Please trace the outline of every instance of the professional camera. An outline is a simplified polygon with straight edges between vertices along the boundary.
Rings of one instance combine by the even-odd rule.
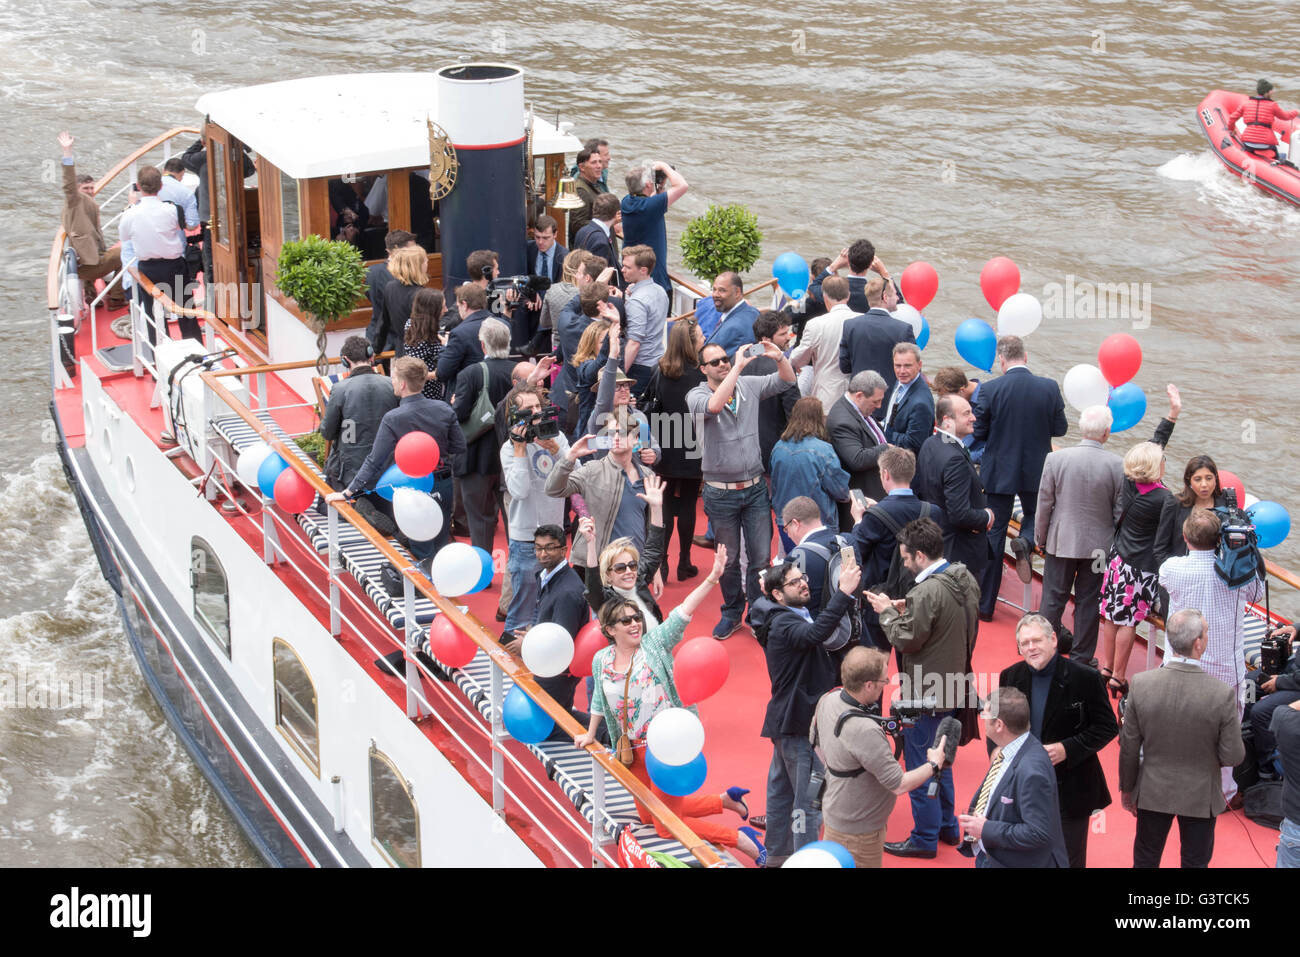
[[[1276,634],[1279,629],[1275,628],[1269,630],[1261,641],[1259,663],[1260,671],[1264,674],[1270,676],[1280,675],[1285,669],[1290,657],[1290,639]]]
[[[549,404],[536,411],[525,410],[516,412],[511,424],[512,439],[520,426],[524,426],[523,442],[527,443],[540,439],[555,439],[560,431],[560,411],[558,407]]]
[[[663,170],[655,170],[654,176],[655,182],[655,189],[656,193],[663,191],[667,180],[667,172]],[[676,170],[675,164],[667,164],[671,169]]]
[[[516,305],[530,300],[545,293],[553,283],[550,278],[542,276],[516,275],[508,277],[501,277],[490,281],[487,291],[488,307],[495,314],[503,316]]]

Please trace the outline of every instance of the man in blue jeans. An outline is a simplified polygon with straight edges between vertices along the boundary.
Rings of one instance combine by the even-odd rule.
[[[700,356],[705,382],[687,393],[687,409],[703,423],[695,432],[701,436],[704,510],[713,526],[716,541],[727,547],[727,561],[721,582],[724,603],[721,620],[712,633],[717,640],[725,640],[739,627],[748,599],[751,604],[759,597],[759,572],[770,564],[772,531],[771,504],[763,472],[759,434],[760,401],[778,393],[797,380],[794,369],[774,343],[764,342],[764,356],[776,361],[778,371],[766,376],[740,376],[751,357],[742,349],[732,364],[721,346],[706,344]],[[740,540],[743,529],[748,558],[743,591],[740,567]]]
[[[1276,864],[1277,868],[1300,868],[1300,699],[1274,711],[1270,727],[1276,739],[1285,775],[1283,791],[1283,817]]]

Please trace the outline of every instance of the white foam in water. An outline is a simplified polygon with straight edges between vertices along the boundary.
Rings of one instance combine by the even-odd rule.
[[[1300,236],[1300,209],[1245,182],[1229,171],[1210,149],[1197,154],[1181,153],[1158,168],[1157,173],[1166,179],[1196,184],[1198,198],[1213,207],[1234,223],[1271,230],[1284,237]]]

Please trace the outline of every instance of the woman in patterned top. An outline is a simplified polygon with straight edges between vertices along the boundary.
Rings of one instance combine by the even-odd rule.
[[[404,336],[405,354],[422,360],[428,369],[423,395],[431,399],[443,399],[445,395],[444,384],[437,381],[434,373],[439,355],[443,348],[442,339],[439,333],[439,324],[444,311],[444,296],[440,290],[422,287],[416,293],[411,306],[410,318],[406,321]]]
[[[730,809],[747,821],[749,811],[742,799],[748,791],[734,786],[719,794],[678,797],[665,794],[652,784],[645,762],[645,734],[650,721],[663,709],[683,706],[673,681],[673,648],[680,642],[693,612],[716,587],[726,565],[726,547],[719,545],[711,572],[660,625],[643,634],[644,616],[637,603],[629,601],[607,601],[599,614],[600,627],[610,644],[593,655],[592,670],[595,680],[588,731],[574,740],[581,749],[593,743],[602,720],[608,724],[611,741],[626,733],[633,745],[634,764],[628,769],[700,837],[720,846],[735,847],[763,867],[767,855],[754,827],[730,828],[702,819]],[[638,814],[644,824],[654,821],[647,808],[637,801]],[[656,832],[665,838],[672,835],[655,820]]]

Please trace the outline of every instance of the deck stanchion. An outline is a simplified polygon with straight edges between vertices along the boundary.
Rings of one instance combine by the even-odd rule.
[[[415,620],[415,609],[416,591],[414,583],[410,577],[403,576],[403,611],[405,630],[406,713],[409,719],[417,720],[425,713],[419,700],[420,676],[415,656],[418,649],[416,635],[418,627]]]
[[[602,866],[598,854],[598,850],[603,844],[602,836],[603,826],[602,822],[605,814],[605,772],[601,764],[594,754],[591,757],[593,779],[592,799],[593,813],[591,839],[591,858],[593,867]]]
[[[339,524],[338,510],[327,504],[328,564],[330,608],[330,629],[332,637],[339,638],[341,634],[340,592],[339,577],[340,569],[338,540]]]
[[[490,694],[492,713],[491,739],[492,751],[493,786],[493,810],[499,815],[504,815],[504,760],[501,751],[501,746],[506,737],[502,713],[504,696],[503,687],[503,672],[493,661],[491,671]]]

